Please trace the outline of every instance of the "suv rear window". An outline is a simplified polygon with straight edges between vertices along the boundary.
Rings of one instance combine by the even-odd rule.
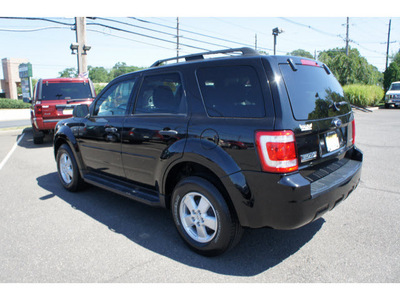
[[[256,72],[251,66],[226,66],[222,67],[212,67],[202,68],[197,71],[197,77],[201,92],[208,115],[212,117],[226,117],[249,118],[260,118],[265,117],[265,108],[260,83]]]
[[[348,103],[344,103],[345,100],[342,88],[332,73],[328,74],[323,67],[310,66],[304,65],[296,65],[297,71],[295,71],[287,64],[281,64],[280,67],[286,86],[295,119],[300,120],[309,120],[326,118],[345,114],[351,111],[351,107]],[[338,103],[343,102],[342,105],[336,105],[337,111],[333,105],[333,102]]]
[[[51,100],[74,99],[80,99],[93,98],[89,83],[77,82],[47,83],[44,81],[41,88],[41,100]]]

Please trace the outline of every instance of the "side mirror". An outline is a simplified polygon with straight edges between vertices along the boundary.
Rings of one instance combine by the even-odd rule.
[[[74,107],[73,112],[73,116],[76,117],[81,118],[85,118],[89,113],[89,109],[88,105],[82,104]]]

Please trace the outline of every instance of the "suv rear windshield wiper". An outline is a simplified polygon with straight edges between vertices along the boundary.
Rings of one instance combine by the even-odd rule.
[[[329,106],[329,108],[333,108],[335,111],[339,111],[341,106],[346,105],[349,103],[345,101],[336,102],[332,101],[332,102]]]

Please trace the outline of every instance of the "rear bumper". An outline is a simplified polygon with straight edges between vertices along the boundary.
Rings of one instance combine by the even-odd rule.
[[[277,175],[258,172],[244,172],[246,182],[239,185],[235,183],[236,191],[231,196],[240,222],[243,226],[252,228],[269,227],[277,229],[295,229],[307,224],[317,219],[327,212],[331,210],[348,197],[355,189],[359,183],[361,174],[363,156],[362,152],[354,148],[352,151],[352,157],[347,158],[347,163],[337,170],[322,178],[312,183],[306,179],[299,173],[288,175]],[[230,176],[230,181],[234,181],[239,177],[235,174]]]
[[[65,116],[67,117],[59,118],[61,117],[48,119],[38,118],[34,118],[33,117],[32,122],[38,131],[39,130],[54,130],[57,123],[60,121],[72,117],[70,116]]]

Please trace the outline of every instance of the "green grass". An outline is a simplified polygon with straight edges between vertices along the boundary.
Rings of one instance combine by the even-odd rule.
[[[9,99],[5,98],[0,98],[0,109],[25,109],[30,107],[31,105],[31,104],[23,102],[22,100]]]
[[[384,91],[381,87],[373,85],[351,84],[353,85],[348,85],[343,87],[346,99],[347,99],[351,102],[349,103],[360,106],[375,106],[380,103],[384,96]]]

